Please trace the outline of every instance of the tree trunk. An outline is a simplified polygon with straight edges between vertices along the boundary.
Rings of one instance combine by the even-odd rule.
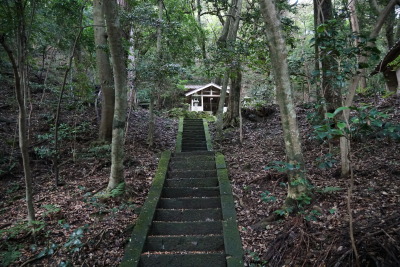
[[[19,0],[16,3],[16,10],[18,22],[17,31],[16,30],[17,35],[18,63],[23,65],[18,65],[11,48],[6,44],[4,35],[0,35],[0,41],[8,56],[12,65],[14,76],[16,100],[17,100],[19,111],[18,119],[19,131],[19,142],[22,158],[23,169],[25,178],[27,211],[28,215],[27,218],[30,225],[35,219],[35,215],[33,201],[32,178],[29,153],[28,152],[27,127],[26,108],[24,99],[26,96],[24,93],[24,86],[21,85],[21,82],[25,82],[27,81],[20,76],[22,68],[26,68],[25,63],[26,65],[25,57],[27,50],[25,27],[25,15],[24,10],[25,4]]]
[[[234,67],[231,73],[231,84],[229,98],[229,103],[227,112],[224,123],[226,127],[237,127],[239,123],[239,107],[241,95],[241,86],[242,76],[241,72],[240,65]]]
[[[107,35],[105,26],[103,4],[103,0],[94,0],[93,5],[94,32],[96,51],[96,63],[97,73],[102,93],[101,118],[99,132],[99,140],[110,143],[112,139],[112,128],[114,112],[115,96],[113,81],[112,70],[107,49]]]
[[[229,10],[229,16],[226,20],[220,37],[218,40],[218,46],[231,52],[235,50],[233,44],[236,40],[237,34],[239,27],[240,17],[242,6],[242,0],[232,0],[232,5]],[[222,136],[223,122],[223,108],[225,103],[226,91],[223,96],[221,92],[217,114],[217,119],[216,124],[217,134],[220,138]],[[234,55],[230,55],[230,58],[226,64],[227,71],[226,69],[223,80],[223,87],[222,91],[224,91],[224,85],[226,82],[226,89],[229,82],[229,77],[234,69],[239,66],[240,68],[240,62],[233,60]],[[237,82],[241,82],[241,77],[237,77],[240,78]],[[240,100],[240,90],[238,99]],[[238,119],[238,112],[236,117]],[[238,86],[240,89],[240,83]]]
[[[304,170],[304,163],[294,104],[292,97],[292,91],[288,67],[286,46],[281,27],[280,21],[278,17],[278,11],[273,0],[260,0],[261,12],[264,18],[266,25],[266,30],[273,74],[276,86],[277,94],[277,101],[279,105],[285,145],[286,154],[288,163],[298,166],[299,168],[289,172],[289,183],[287,199],[286,201],[287,205],[291,205],[293,201],[297,199],[303,194],[307,192],[306,180]]]
[[[106,24],[113,69],[115,90],[115,105],[113,123],[111,154],[111,171],[107,190],[109,191],[117,187],[120,183],[124,182],[124,168],[123,164],[124,158],[124,130],[126,121],[127,101],[127,78],[125,56],[122,40],[122,36],[116,0],[110,0],[108,1],[104,1],[104,11],[106,19]]]

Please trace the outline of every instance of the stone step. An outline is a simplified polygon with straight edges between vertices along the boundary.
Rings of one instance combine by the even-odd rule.
[[[191,197],[215,197],[220,195],[219,187],[179,187],[177,188],[164,188],[162,192],[161,197],[166,198],[172,198]]]
[[[185,158],[189,157],[204,156],[210,156],[214,157],[215,156],[215,152],[213,151],[201,151],[197,152],[184,152],[174,153],[173,156],[174,160],[176,158],[181,158],[179,157]]]
[[[174,162],[170,162],[169,169],[178,171],[181,170],[211,170],[216,168],[216,166],[215,161],[176,161]]]
[[[216,208],[220,208],[221,206],[221,201],[220,197],[199,197],[193,198],[187,197],[189,198],[161,198],[159,202],[158,207],[160,209],[201,209]]]
[[[203,221],[197,222],[173,222],[153,221],[150,231],[149,235],[155,236],[158,235],[199,235],[218,234],[222,234],[222,221],[215,221],[207,222]]]
[[[207,147],[207,143],[203,141],[199,141],[195,142],[191,141],[189,142],[185,141],[187,142],[182,142],[182,148],[195,147]]]
[[[166,267],[226,267],[226,258],[224,252],[219,253],[195,254],[142,254],[140,261],[139,266]]]
[[[183,132],[183,136],[205,136],[205,134],[204,129],[200,128],[191,128],[187,129],[184,129]]]
[[[222,220],[222,212],[220,208],[213,209],[157,209],[156,211],[154,220],[157,221],[205,221],[203,220],[210,221],[215,221]]]
[[[202,155],[198,155],[192,156],[188,155],[187,157],[175,157],[171,158],[170,163],[171,164],[179,163],[183,162],[190,163],[194,161],[197,162],[211,162],[209,161],[215,162],[215,157],[213,156]]]
[[[211,235],[206,236],[200,235],[198,236],[172,236],[168,237],[164,236],[149,236],[146,241],[144,251],[201,251],[224,251],[224,241],[222,235]]]
[[[170,179],[166,179],[165,182],[164,186],[173,188],[176,187],[211,187],[218,186],[219,183],[217,177],[212,177],[208,178],[182,178]]]
[[[183,147],[182,150],[182,152],[201,151],[207,151],[207,148],[205,147]]]
[[[182,146],[184,145],[193,144],[195,145],[200,144],[205,145],[207,144],[205,139],[200,140],[200,139],[198,140],[182,140]]]
[[[167,175],[167,179],[186,178],[206,178],[217,177],[217,171],[215,170],[172,170],[174,171],[169,171]]]

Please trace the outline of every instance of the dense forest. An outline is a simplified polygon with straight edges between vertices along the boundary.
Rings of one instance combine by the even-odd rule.
[[[118,266],[154,177],[162,151],[175,149],[179,117],[203,118],[209,123],[215,150],[225,154],[234,195],[238,224],[245,256],[245,266],[400,266],[400,16],[400,0],[197,0],[193,1],[175,0],[142,1],[138,0],[1,0],[0,9],[0,266]],[[185,94],[190,86],[210,84],[218,84],[218,102],[211,111],[190,111],[194,102]]]

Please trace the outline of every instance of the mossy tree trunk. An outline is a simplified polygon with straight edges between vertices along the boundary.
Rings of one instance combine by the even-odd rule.
[[[123,164],[124,158],[124,132],[126,120],[127,104],[127,76],[125,58],[125,52],[123,47],[121,30],[118,12],[118,8],[116,0],[110,0],[108,1],[104,1],[104,11],[106,19],[106,24],[113,69],[115,90],[115,104],[113,124],[111,154],[111,171],[107,190],[112,190],[124,181],[124,168]]]
[[[279,14],[274,0],[260,0],[261,11],[265,21],[268,44],[271,59],[273,75],[275,80],[277,99],[280,109],[281,121],[283,130],[286,155],[288,163],[298,166],[299,167],[289,173],[289,182],[287,199],[286,203],[290,205],[303,194],[307,192],[306,180],[304,169],[304,163],[301,145],[295,110],[295,106],[292,97],[292,91],[288,67],[286,46],[282,31],[281,24],[278,15]]]
[[[94,33],[96,49],[96,64],[97,74],[102,93],[101,120],[99,130],[99,140],[109,142],[112,140],[112,128],[114,112],[115,95],[113,81],[113,77],[111,65],[109,58],[107,40],[107,35],[105,25],[103,0],[94,0],[93,5]]]

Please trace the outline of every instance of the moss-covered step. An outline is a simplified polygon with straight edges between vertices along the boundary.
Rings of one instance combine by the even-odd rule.
[[[222,220],[222,214],[220,208],[214,208],[210,209],[157,209],[154,219],[156,221],[203,221],[201,220],[215,221]]]
[[[197,209],[216,208],[220,208],[221,206],[221,199],[218,197],[192,197],[190,198],[162,198],[160,199],[158,208],[163,209]]]
[[[145,246],[145,251],[224,251],[224,240],[222,235],[199,235],[197,236],[148,236]]]

